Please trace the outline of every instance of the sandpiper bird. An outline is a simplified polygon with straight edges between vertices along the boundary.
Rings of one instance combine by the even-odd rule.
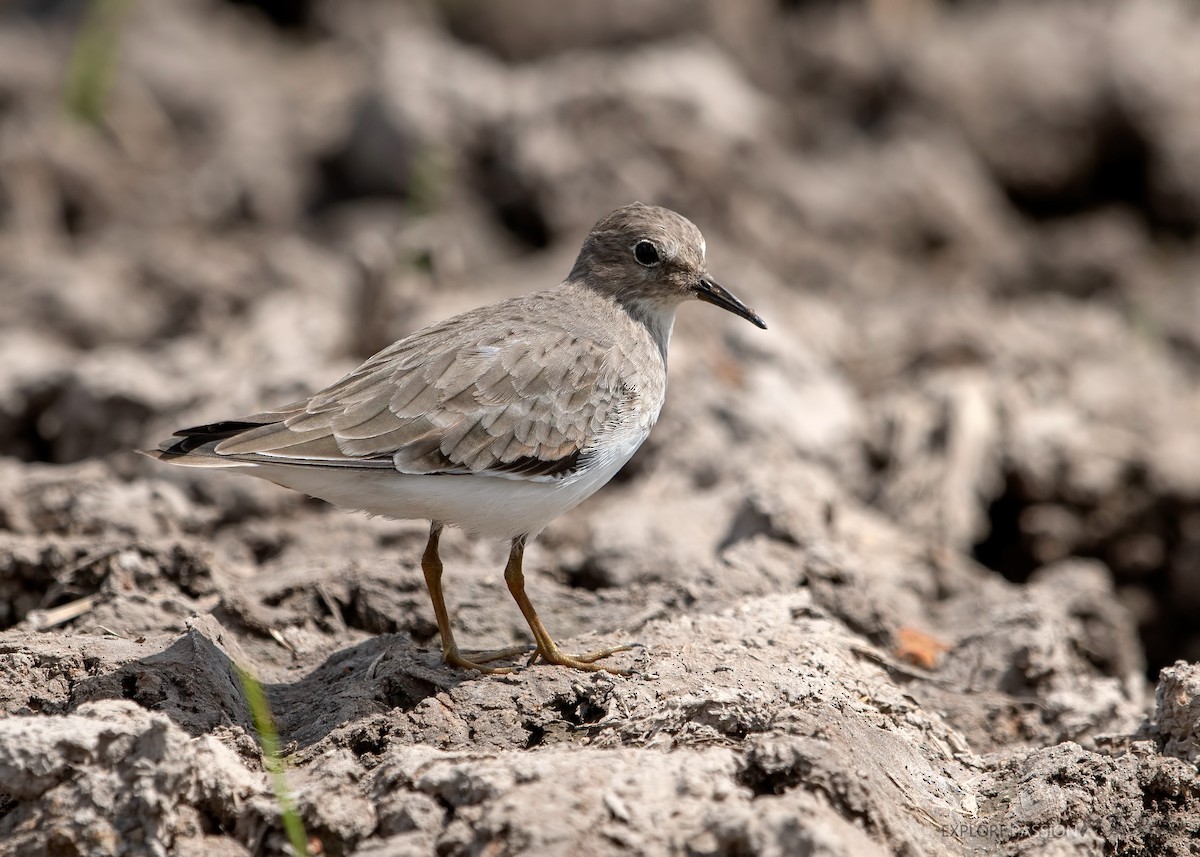
[[[613,211],[591,230],[566,280],[555,287],[475,309],[413,333],[375,355],[344,378],[307,399],[255,415],[181,430],[149,455],[173,464],[226,469],[266,479],[340,506],[392,518],[432,521],[422,564],[447,664],[487,672],[509,672],[485,663],[531,651],[527,647],[467,656],[457,648],[442,591],[438,541],[444,525],[456,525],[471,533],[512,540],[504,579],[532,631],[536,646],[529,658],[584,670],[623,671],[596,662],[629,647],[619,646],[575,656],[560,651],[525,593],[522,565],[524,545],[552,520],[577,505],[610,480],[643,444],[659,415],[666,393],[668,344],[678,306],[689,298],[709,302],[766,329],[762,318],[711,278],[705,267],[705,242],[698,228],[681,215],[661,207],[635,203]]]

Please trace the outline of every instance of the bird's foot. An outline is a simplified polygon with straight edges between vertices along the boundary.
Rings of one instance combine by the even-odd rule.
[[[485,665],[491,662],[530,654],[530,646],[519,646],[498,650],[461,653],[456,647],[446,648],[443,653],[443,660],[449,665],[462,669],[474,670],[484,674],[506,674],[516,672],[516,667],[491,667]]]
[[[529,658],[528,665],[536,663],[539,659],[547,663],[589,672],[603,671],[619,675],[631,675],[632,670],[596,663],[614,654],[633,650],[631,645],[623,645],[606,648],[583,654],[573,655],[562,652],[552,642],[548,645],[539,645]]]

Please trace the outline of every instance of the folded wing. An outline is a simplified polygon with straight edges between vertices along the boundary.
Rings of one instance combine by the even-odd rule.
[[[519,479],[556,480],[586,468],[596,453],[596,438],[635,429],[638,386],[622,376],[623,355],[612,344],[579,339],[565,330],[510,330],[470,342],[419,334],[395,344],[343,379],[304,402],[238,420],[184,430],[173,446],[164,448],[163,455],[186,454],[194,450],[237,461],[337,467],[392,467],[405,474],[476,473]]]

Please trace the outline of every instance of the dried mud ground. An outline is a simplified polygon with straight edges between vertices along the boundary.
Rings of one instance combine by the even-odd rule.
[[[1200,167],[1200,22],[1189,3],[820,4],[667,0],[630,4],[347,2],[271,4],[126,3],[111,90],[98,115],[63,81],[81,4],[28,2],[0,9],[0,855],[253,855],[286,853],[287,835],[237,668],[264,682],[311,853],[342,855],[1194,854],[1200,851]],[[682,308],[672,344],[670,400],[650,441],[609,487],[549,528],[526,554],[530,594],[549,627],[571,649],[634,643],[613,661],[630,675],[585,674],[539,665],[486,677],[444,667],[418,563],[425,525],[364,518],[234,475],[180,472],[133,455],[178,427],[256,411],[316,389],[400,335],[464,308],[558,281],[591,222],[634,198],[673,206],[702,226],[713,272],[769,320],[766,333],[699,303]],[[452,617],[464,646],[497,648],[529,639],[501,579],[506,546],[450,533],[443,541]]]

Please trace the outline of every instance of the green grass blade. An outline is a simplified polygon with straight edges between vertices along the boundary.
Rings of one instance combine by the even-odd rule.
[[[98,126],[103,120],[107,99],[118,57],[119,34],[122,22],[132,7],[134,0],[90,0],[79,34],[76,38],[67,72],[64,93],[65,108],[73,117]]]
[[[295,854],[299,857],[308,857],[307,837],[304,826],[287,782],[285,761],[280,755],[278,735],[266,695],[260,682],[239,665],[235,665],[236,672],[243,688],[264,757],[264,761],[281,813],[281,817],[285,832]]]

